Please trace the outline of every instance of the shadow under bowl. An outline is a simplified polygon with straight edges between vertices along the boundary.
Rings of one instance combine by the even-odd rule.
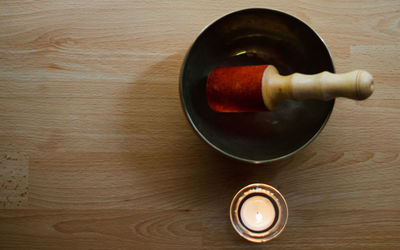
[[[219,19],[207,27],[199,36],[189,50],[182,66],[180,82],[180,93],[183,109],[190,123],[198,134],[211,146],[218,151],[234,159],[252,163],[265,163],[284,158],[293,154],[307,145],[318,135],[329,118],[334,105],[334,100],[328,101],[311,100],[301,101],[284,100],[276,110],[268,112],[244,113],[217,113],[211,110],[207,103],[206,92],[206,84],[208,75],[214,68],[222,66],[232,66],[270,64],[276,66],[282,75],[286,75],[296,72],[307,74],[313,74],[325,71],[334,72],[334,67],[329,51],[321,38],[307,24],[292,16],[275,10],[263,9],[245,9],[227,15]]]

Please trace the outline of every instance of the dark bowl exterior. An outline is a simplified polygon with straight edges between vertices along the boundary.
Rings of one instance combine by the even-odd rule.
[[[221,66],[231,66],[269,64],[276,66],[281,74],[286,75],[296,72],[307,74],[313,74],[325,71],[334,72],[334,66],[328,49],[321,38],[307,24],[292,16],[275,10],[263,9],[245,9],[227,15],[219,19],[207,27],[195,41],[187,53],[181,69],[180,86],[180,95],[183,109],[190,123],[194,129],[210,146],[229,157],[239,160],[252,163],[265,163],[284,158],[293,154],[307,145],[318,135],[328,120],[334,105],[334,100],[328,102],[315,100],[299,101],[284,100],[276,110],[269,112],[243,113],[217,113],[211,110],[207,103],[206,92],[207,77],[213,68]]]

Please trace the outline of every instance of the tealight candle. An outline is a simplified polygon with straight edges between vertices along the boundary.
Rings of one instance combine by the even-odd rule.
[[[248,240],[257,243],[266,242],[278,236],[283,230],[287,222],[288,214],[288,210],[286,202],[282,195],[274,188],[265,184],[251,184],[238,192],[233,199],[230,208],[230,216],[233,227],[239,235]]]
[[[276,214],[275,209],[273,204],[266,196],[256,195],[245,200],[242,205],[240,209],[240,218],[245,226],[249,229],[255,231],[263,231],[269,228],[273,224]]]

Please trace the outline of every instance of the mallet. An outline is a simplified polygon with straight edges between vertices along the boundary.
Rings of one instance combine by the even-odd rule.
[[[258,65],[256,66],[245,66],[223,67],[215,68],[209,75],[207,82],[207,97],[209,106],[216,112],[255,112],[271,110],[275,109],[283,99],[302,100],[308,99],[329,100],[338,97],[345,97],[358,100],[362,100],[368,98],[372,93],[374,89],[373,84],[373,77],[368,72],[361,70],[356,70],[348,73],[340,74],[335,74],[325,71],[317,74],[311,75],[296,73],[283,77],[273,65]]]

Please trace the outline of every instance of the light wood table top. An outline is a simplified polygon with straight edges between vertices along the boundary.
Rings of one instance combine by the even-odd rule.
[[[260,1],[164,1],[27,1],[3,0],[0,4],[0,249],[256,249],[265,247],[307,249],[400,249],[400,4],[399,0],[343,1]],[[255,166],[230,160],[216,152],[198,137],[188,123],[181,108],[178,89],[180,67],[187,49],[206,25],[229,12],[252,7],[279,9],[300,18],[317,31],[330,49],[338,73],[360,68],[370,71],[375,77],[376,92],[366,102],[338,99],[328,124],[315,141],[289,159],[263,166]],[[290,212],[287,228],[280,237],[264,245],[255,245],[240,238],[231,227],[228,211],[232,197],[241,188],[253,182],[262,182],[278,188],[287,200]]]

